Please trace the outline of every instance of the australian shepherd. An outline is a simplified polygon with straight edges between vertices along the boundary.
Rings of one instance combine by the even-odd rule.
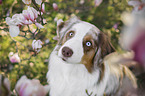
[[[89,23],[80,20],[76,17],[72,17],[72,18],[65,22],[61,21],[58,22],[57,29],[57,33],[58,43],[52,52],[49,59],[49,63],[47,76],[48,82],[50,86],[50,96],[125,96],[123,95],[122,95],[127,89],[131,87],[135,88],[137,87],[136,80],[135,76],[132,73],[127,67],[121,64],[116,64],[110,59],[111,55],[115,54],[116,53],[111,53],[115,51],[110,42],[107,36],[102,32],[95,26]]]

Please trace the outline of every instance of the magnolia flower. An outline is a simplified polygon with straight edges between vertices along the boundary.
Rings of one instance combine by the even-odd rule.
[[[48,94],[49,89],[48,85],[45,86],[41,85],[39,80],[35,79],[29,80],[31,79],[28,79],[25,75],[21,77],[18,81],[15,87],[16,90],[19,96],[46,96],[47,92]]]
[[[32,7],[28,6],[27,10],[23,10],[23,12],[22,13],[26,20],[31,20],[32,22],[36,22],[35,21],[38,16],[38,11]]]
[[[45,28],[43,26],[36,21],[37,16],[38,18],[38,14],[39,12],[37,10],[32,7],[28,6],[27,9],[28,10],[23,10],[23,12],[22,13],[13,15],[12,18],[8,17],[6,19],[6,23],[10,26],[9,31],[11,36],[14,37],[18,36],[18,35],[20,32],[19,28],[23,25],[28,25],[33,23],[40,29],[41,28]]]
[[[37,53],[41,50],[39,49],[42,48],[42,44],[41,40],[33,40],[32,45],[33,51],[34,49]]]
[[[28,5],[32,4],[31,3],[31,0],[22,0],[23,2],[24,3]]]
[[[132,51],[133,50],[135,54],[134,60],[137,61],[145,67],[145,30],[139,34],[141,35],[137,37],[135,41],[135,43],[134,41],[131,47]]]
[[[18,53],[15,53],[15,54],[12,52],[10,52],[9,55],[9,59],[11,63],[19,63],[20,61],[20,56],[19,58]]]
[[[99,6],[102,2],[104,0],[94,0],[95,4],[95,6]]]
[[[3,96],[10,96],[10,91],[11,93],[10,88],[10,83],[8,79],[9,78],[6,78],[2,75],[0,75],[0,95]]]
[[[16,14],[11,17],[13,18],[7,17],[6,19],[6,23],[10,26],[9,30],[10,34],[10,36],[15,37],[19,34],[20,31],[19,28],[22,24],[23,26],[23,22],[26,22],[24,16],[21,14]]]
[[[56,3],[53,3],[53,9],[57,11],[58,9],[58,7]]]

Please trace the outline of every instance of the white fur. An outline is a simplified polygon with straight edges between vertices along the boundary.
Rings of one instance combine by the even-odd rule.
[[[83,47],[82,42],[83,38],[89,31],[89,30],[94,26],[90,24],[85,22],[81,22],[81,23],[76,24],[69,30],[75,30],[75,36],[69,40],[65,42],[63,46],[61,46],[57,45],[54,50],[51,54],[49,60],[49,70],[47,74],[48,82],[50,86],[50,96],[88,96],[86,92],[86,90],[87,90],[89,94],[93,92],[94,93],[90,96],[98,95],[96,96],[103,96],[104,92],[108,82],[110,73],[109,67],[106,63],[105,66],[105,71],[103,80],[99,83],[97,83],[99,79],[100,71],[97,69],[91,73],[90,74],[84,65],[85,64],[79,64],[83,55],[84,55],[83,51]],[[63,55],[62,55],[61,51],[64,46],[66,46],[72,49],[73,50],[73,54],[72,57],[68,58],[67,61],[63,61],[62,59]],[[112,90],[111,88],[110,90]]]
[[[96,96],[103,96],[103,94],[105,90],[107,84],[109,73],[109,69],[107,66],[106,69],[104,78],[98,86],[97,83],[97,82],[99,78],[99,70],[94,70],[96,71],[91,74],[90,74],[83,64],[71,64],[64,62],[61,58],[57,56],[57,51],[54,51],[51,53],[49,65],[49,70],[47,74],[48,81],[50,86],[50,96],[89,96],[86,93],[86,89],[89,93],[93,92],[93,96],[96,94],[98,95]]]

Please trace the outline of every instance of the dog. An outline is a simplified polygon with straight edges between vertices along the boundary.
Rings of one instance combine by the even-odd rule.
[[[102,32],[95,26],[87,22],[79,20],[79,19],[75,16],[66,21],[67,22],[60,21],[57,25],[57,37],[58,43],[50,55],[48,69],[47,78],[50,88],[50,96],[122,96],[119,94],[123,93],[123,89],[126,90],[126,84],[135,88],[137,87],[136,80],[135,76],[132,73],[126,66],[119,64],[114,64],[114,62],[109,59],[112,54],[114,54],[115,49],[114,49],[107,36]]]

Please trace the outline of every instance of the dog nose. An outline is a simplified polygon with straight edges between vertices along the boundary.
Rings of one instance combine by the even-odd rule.
[[[65,46],[62,50],[62,53],[64,57],[71,57],[73,53],[73,52],[70,48],[66,47]]]

